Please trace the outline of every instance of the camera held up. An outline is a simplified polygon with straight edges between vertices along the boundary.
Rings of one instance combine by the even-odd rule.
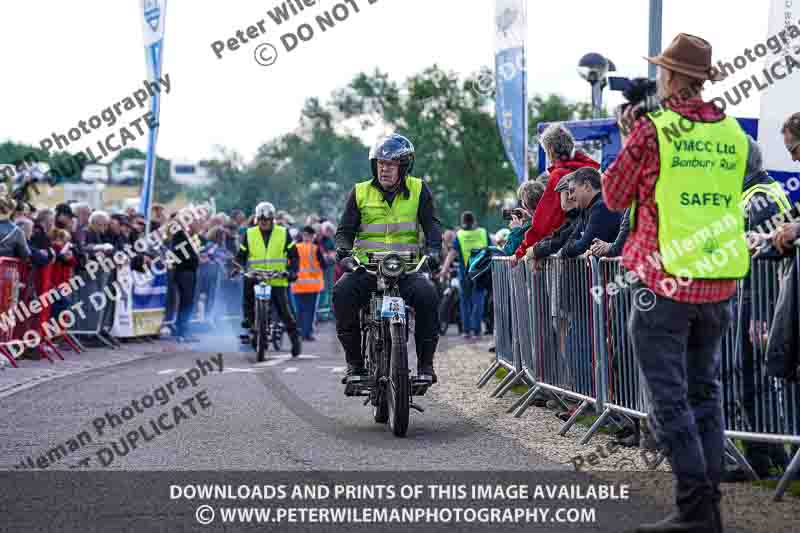
[[[609,90],[622,92],[623,97],[628,101],[618,106],[615,110],[615,116],[619,122],[621,118],[630,105],[636,106],[634,120],[639,118],[645,114],[660,109],[660,103],[657,94],[657,86],[655,81],[647,78],[639,78],[629,79],[621,77],[609,77]]]

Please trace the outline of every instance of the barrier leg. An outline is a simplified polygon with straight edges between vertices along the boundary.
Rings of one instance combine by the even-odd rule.
[[[513,414],[514,417],[517,418],[521,417],[531,404],[532,405],[536,395],[536,393],[542,388],[538,385],[532,389],[533,392],[522,402]]]
[[[108,332],[106,331],[101,332],[101,333],[105,338],[109,340],[112,345],[113,348],[120,348],[122,347],[122,343]]]
[[[108,347],[114,349],[116,348],[115,344],[110,341],[110,340],[106,339],[102,333],[97,333],[97,334],[93,336],[99,340]]]
[[[576,408],[571,417],[564,424],[559,431],[559,435],[564,436],[574,424],[578,418],[582,413],[589,405],[589,400],[584,400],[577,409]]]
[[[725,444],[727,453],[743,468],[748,475],[749,478],[753,481],[759,480],[759,476],[755,472],[743,454],[735,445],[731,438],[726,438],[726,442]]]
[[[51,340],[47,338],[42,338],[43,342],[47,348],[51,351],[58,357],[62,360],[64,360],[64,357],[55,345]]]
[[[39,344],[35,349],[40,355],[41,356],[48,360],[49,362],[54,363],[53,359],[50,356],[44,348],[42,344]]]
[[[482,388],[495,373],[500,366],[500,364],[495,360],[489,368],[482,374],[477,383],[477,388]]]
[[[519,408],[519,406],[528,401],[529,398],[532,398],[538,389],[538,386],[532,386],[529,390],[522,395],[507,409],[506,413],[510,413],[514,411]]]
[[[610,408],[606,408],[579,442],[582,446],[583,445],[587,444],[596,431],[603,425],[606,419],[610,416],[612,412]]]
[[[18,368],[18,366],[15,360],[11,354],[6,348],[5,346],[0,346],[0,353],[8,359],[10,363],[13,368]]]
[[[519,381],[524,374],[524,372],[518,371],[511,371],[508,375],[495,390],[490,396],[496,398],[500,398],[514,385]]]
[[[72,336],[66,332],[63,332],[63,339],[76,353],[80,353],[82,351],[80,346]]]
[[[774,497],[774,501],[780,501],[786,489],[788,484],[796,474],[800,473],[800,449],[795,454],[793,458],[778,485]]]

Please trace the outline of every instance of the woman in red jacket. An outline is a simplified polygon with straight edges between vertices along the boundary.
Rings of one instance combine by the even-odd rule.
[[[579,168],[588,167],[599,169],[600,165],[582,152],[575,150],[575,141],[572,135],[566,127],[559,123],[555,123],[546,128],[542,134],[540,142],[547,155],[547,159],[551,164],[548,168],[549,177],[543,194],[535,210],[531,226],[525,234],[524,240],[517,249],[512,260],[515,262],[524,256],[528,248],[533,246],[549,235],[563,224],[565,215],[560,203],[560,195],[555,192],[555,188],[561,178]]]

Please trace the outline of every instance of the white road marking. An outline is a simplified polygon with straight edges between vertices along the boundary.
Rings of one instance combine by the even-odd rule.
[[[316,368],[321,369],[329,369],[331,373],[343,373],[346,369],[346,367],[340,366],[319,366]]]
[[[177,369],[167,369],[156,372],[159,375],[163,375],[172,373],[177,372]]]
[[[233,373],[237,372],[252,373],[259,371],[259,369],[253,368],[243,368],[229,367],[225,367],[223,371],[223,373]]]
[[[286,367],[283,372],[286,373],[295,373],[299,370],[298,369],[297,367]]]

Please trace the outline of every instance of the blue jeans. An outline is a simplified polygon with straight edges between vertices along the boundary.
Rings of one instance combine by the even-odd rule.
[[[463,329],[465,334],[471,333],[480,336],[482,320],[484,313],[486,290],[479,290],[469,281],[463,277],[460,280],[461,291],[460,304],[460,309]]]
[[[650,417],[659,447],[670,459],[678,490],[682,487],[716,487],[720,484],[724,455],[724,431],[720,375],[722,338],[732,319],[729,301],[697,304],[681,303],[662,296],[652,295],[648,299],[656,298],[654,307],[646,312],[634,307],[628,324],[635,353],[647,386],[650,403]],[[633,291],[650,291],[638,283]],[[634,295],[633,302],[642,300]]]
[[[298,293],[293,295],[298,309],[298,325],[302,336],[306,338],[310,336],[312,332],[318,297],[319,293]]]

